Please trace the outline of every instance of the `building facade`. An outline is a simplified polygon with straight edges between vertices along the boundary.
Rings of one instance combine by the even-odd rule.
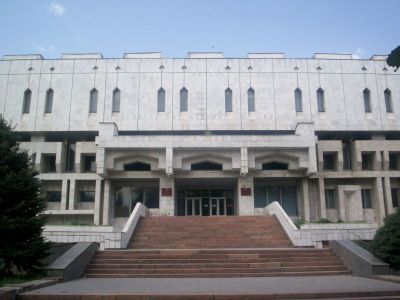
[[[12,122],[24,148],[32,155],[48,200],[47,223],[55,225],[104,225],[123,226],[138,201],[144,203],[153,215],[259,215],[270,202],[278,201],[290,217],[310,221],[325,219],[332,221],[382,223],[383,218],[399,206],[400,176],[400,75],[385,63],[385,56],[374,56],[367,60],[356,59],[346,54],[316,54],[310,59],[285,58],[283,54],[253,53],[246,58],[224,58],[223,53],[189,53],[186,58],[172,59],[162,57],[160,53],[128,53],[122,58],[108,59],[99,54],[65,54],[59,59],[44,59],[39,55],[6,55],[0,62],[0,110],[5,119]]]

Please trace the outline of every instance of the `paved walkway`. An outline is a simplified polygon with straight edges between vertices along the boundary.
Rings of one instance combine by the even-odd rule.
[[[346,275],[346,276],[275,277],[249,278],[146,278],[134,278],[130,279],[126,278],[119,279],[105,278],[95,279],[91,278],[72,281],[51,286],[22,294],[24,295],[48,295],[134,295],[252,295],[261,295],[303,293],[328,293],[355,292],[386,291],[398,291],[400,296],[400,284],[367,278]]]

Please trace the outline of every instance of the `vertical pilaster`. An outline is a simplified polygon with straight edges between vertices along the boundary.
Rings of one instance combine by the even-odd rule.
[[[68,181],[69,180],[66,179],[62,180],[61,198],[61,202],[60,207],[61,210],[66,210],[67,208],[67,204],[68,198],[67,200],[68,194]]]
[[[240,174],[243,175],[247,175],[248,171],[248,148],[246,147],[242,147],[241,150],[241,165]]]
[[[326,210],[325,193],[325,191],[324,178],[320,177],[319,179],[318,177],[319,189],[320,209],[320,218],[322,219],[327,217]]]
[[[174,194],[175,196],[174,178],[166,175],[162,175],[160,178],[160,186],[159,191],[160,195],[159,197],[160,201],[159,206],[160,204],[160,214],[162,215],[173,216],[175,212],[175,203],[174,198],[175,200]],[[170,190],[171,192],[172,193],[168,194]],[[164,188],[164,192],[163,194],[163,190]]]
[[[71,179],[70,182],[70,190],[68,204],[68,209],[71,210],[77,209],[77,182],[75,179]]]
[[[379,225],[383,225],[383,220],[385,216],[385,212],[384,195],[383,191],[382,178],[380,177],[376,177],[375,180],[375,188],[374,193],[375,197],[374,198],[374,204],[376,219]]]
[[[173,148],[169,147],[167,148],[166,149],[166,157],[165,170],[167,175],[169,176],[173,174]]]
[[[111,185],[110,180],[106,179],[105,181],[104,179],[104,187],[103,214],[103,225],[110,225],[110,215],[111,211],[110,207],[111,201],[110,202]]]
[[[237,214],[240,215],[254,215],[254,188],[253,177],[249,176],[245,176],[247,177],[238,177],[237,194],[238,199],[237,204]],[[250,195],[243,195],[242,193],[242,189],[250,189]]]
[[[101,223],[101,208],[102,184],[103,180],[99,179],[96,180],[95,193],[94,214],[94,224],[96,225],[100,225]]]
[[[301,184],[302,197],[303,205],[303,209],[302,216],[305,221],[310,221],[310,208],[309,195],[308,180],[307,178],[303,178]]]
[[[392,199],[391,188],[390,177],[384,177],[384,196],[386,203],[386,211],[387,215],[394,213],[394,211]]]

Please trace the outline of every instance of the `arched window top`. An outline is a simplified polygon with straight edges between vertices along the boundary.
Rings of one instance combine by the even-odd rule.
[[[300,88],[296,88],[294,92],[295,94],[295,106],[296,112],[300,112],[304,111],[302,109],[302,92]]]
[[[151,165],[147,163],[141,162],[132,162],[134,163],[125,164],[124,167],[124,171],[151,171]]]
[[[392,113],[393,111],[393,105],[392,100],[391,93],[390,89],[386,88],[384,92],[384,97],[385,101],[386,111],[388,113]]]
[[[251,87],[250,87],[247,92],[248,94],[248,112],[255,112],[255,90]]]
[[[90,92],[90,100],[89,109],[89,113],[97,113],[97,108],[98,92],[96,88],[92,88]]]
[[[221,170],[223,169],[223,165],[221,164],[208,161],[202,161],[204,162],[200,162],[191,164],[191,170],[208,170],[206,171],[213,170]]]
[[[165,112],[165,91],[161,86],[158,90],[157,99],[157,111],[160,112]]]
[[[119,88],[117,86],[113,91],[112,108],[112,112],[120,112],[120,96],[121,92]]]
[[[370,90],[367,88],[366,87],[363,91],[363,96],[365,112],[367,113],[372,112],[370,98]]]
[[[31,90],[29,89],[30,88],[26,89],[24,93],[23,106],[23,113],[29,113],[30,111],[31,96],[32,94]]]
[[[227,112],[231,112],[233,111],[232,94],[232,90],[228,87],[225,91],[225,111]]]
[[[325,112],[325,106],[324,91],[320,86],[317,90],[317,100],[318,108],[318,112]]]
[[[117,87],[113,90],[113,94],[120,93],[120,89]]]
[[[287,163],[277,162],[270,162],[262,164],[262,170],[288,170],[288,165]]]
[[[45,113],[51,113],[52,111],[52,107],[54,92],[52,88],[50,88],[46,91],[45,108]]]
[[[183,112],[187,112],[188,110],[188,89],[187,91],[186,87],[182,87],[182,89],[180,91],[180,111]]]

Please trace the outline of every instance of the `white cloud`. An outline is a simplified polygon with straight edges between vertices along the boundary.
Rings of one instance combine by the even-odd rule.
[[[359,49],[358,47],[353,55],[354,59],[361,59],[366,53],[366,52],[363,48],[359,47]]]
[[[53,54],[55,52],[56,48],[54,45],[49,45],[51,46],[46,47],[40,44],[33,42],[31,43],[32,47],[35,51],[40,53],[41,54]]]
[[[65,14],[66,12],[66,11],[65,7],[61,4],[56,2],[52,2],[50,5],[49,11],[56,16],[61,16]]]

